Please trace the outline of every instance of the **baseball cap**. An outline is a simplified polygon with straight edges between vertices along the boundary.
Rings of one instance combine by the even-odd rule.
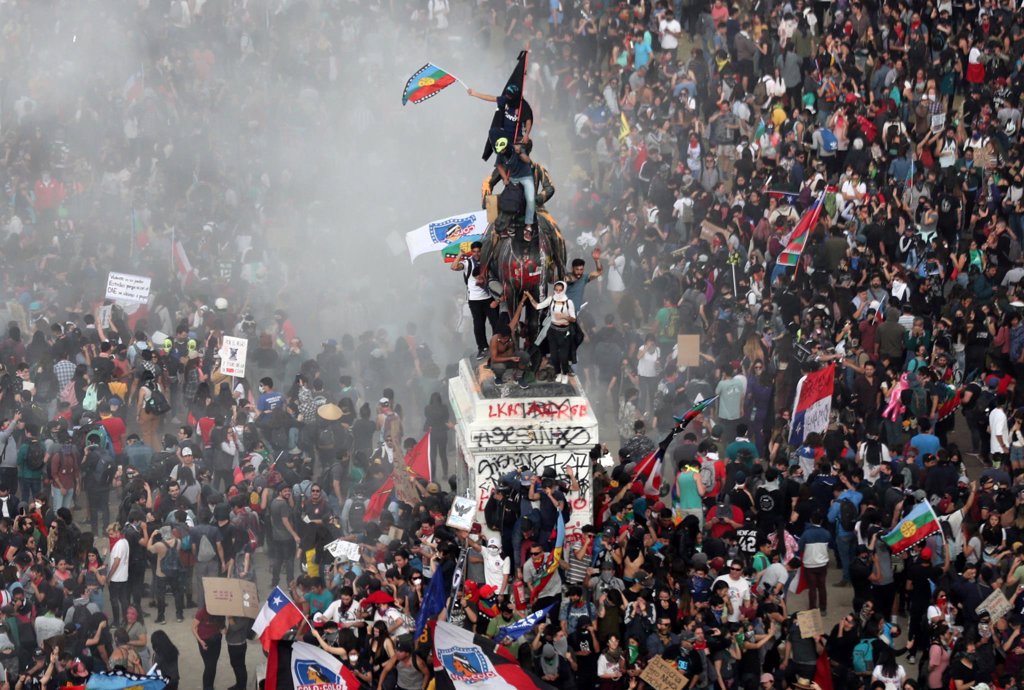
[[[760,678],[760,683],[765,684],[763,683],[774,682],[774,677],[769,673],[763,673]]]
[[[922,548],[920,554],[922,558],[926,560],[930,560],[933,556],[933,552],[931,548],[926,546],[926,547]]]
[[[187,446],[186,446],[181,449],[181,455],[184,456],[192,456],[193,454],[191,447]]]
[[[487,546],[490,547],[496,548],[500,547],[500,543],[498,539],[491,537],[493,538],[489,538],[487,542]]]

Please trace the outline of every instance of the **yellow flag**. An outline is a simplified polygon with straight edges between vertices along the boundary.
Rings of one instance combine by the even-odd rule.
[[[620,128],[619,132],[618,139],[621,142],[627,139],[631,133],[631,129],[624,113],[620,112]]]

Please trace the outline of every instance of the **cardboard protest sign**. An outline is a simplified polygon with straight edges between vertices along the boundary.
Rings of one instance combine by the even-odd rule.
[[[992,624],[1003,618],[1011,609],[1011,605],[1001,590],[995,589],[976,609],[976,613],[988,612]]]
[[[700,334],[694,334],[692,335],[677,335],[677,367],[681,368],[700,365]]]
[[[655,656],[649,661],[640,678],[656,690],[682,690],[687,684],[686,676],[678,669],[676,665],[660,656]]]
[[[824,634],[824,626],[820,611],[819,609],[804,610],[797,613],[797,620],[802,638],[813,638]]]
[[[259,599],[255,583],[237,578],[203,577],[203,584],[207,611],[212,615],[252,618],[256,617],[263,602]]]

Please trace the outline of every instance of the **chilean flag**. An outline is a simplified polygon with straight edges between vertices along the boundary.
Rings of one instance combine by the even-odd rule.
[[[663,458],[665,452],[664,448],[660,447],[654,451],[640,461],[634,471],[633,482],[644,482],[644,494],[647,496],[659,496],[661,481]]]
[[[252,630],[259,636],[265,651],[269,652],[273,641],[282,639],[286,633],[305,619],[301,611],[279,587],[275,587],[271,592],[266,602],[259,612],[252,626]]]
[[[823,434],[828,426],[835,380],[835,365],[831,364],[817,371],[806,375],[798,382],[792,417],[789,444],[795,447],[800,446],[807,435],[811,433]]]

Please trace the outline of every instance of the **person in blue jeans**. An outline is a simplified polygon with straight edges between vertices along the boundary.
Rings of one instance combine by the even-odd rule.
[[[827,515],[827,520],[835,526],[835,539],[836,549],[842,570],[842,579],[836,586],[846,586],[850,581],[850,565],[855,555],[856,539],[854,524],[847,523],[844,528],[843,509],[843,501],[849,501],[856,512],[855,520],[859,520],[860,511],[863,500],[862,494],[854,489],[850,478],[844,474],[840,474],[834,488],[835,495]],[[852,515],[847,508],[847,516]]]
[[[494,140],[493,147],[497,157],[496,167],[506,187],[513,183],[519,183],[523,189],[526,203],[523,239],[527,242],[532,241],[533,225],[535,220],[536,202],[536,190],[534,180],[532,162],[522,145],[514,144],[508,136],[499,130],[494,133]]]

